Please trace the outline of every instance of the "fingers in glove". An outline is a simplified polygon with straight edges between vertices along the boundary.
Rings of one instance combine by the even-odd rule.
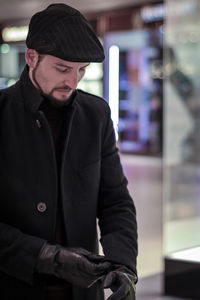
[[[113,294],[107,299],[112,300],[120,300],[124,299],[129,300],[134,300],[135,298],[135,287],[134,285],[127,275],[120,272],[117,272],[113,271],[106,275],[104,282],[104,288],[110,288],[113,292]]]
[[[124,296],[124,297],[119,300],[135,300],[136,298],[135,297],[135,293],[129,292]]]
[[[123,285],[118,288],[118,289],[114,291],[112,295],[107,299],[110,300],[125,300],[123,299],[130,300],[128,299],[132,300],[134,299],[128,298],[130,292],[129,291],[128,289],[127,291],[126,285],[123,284]]]
[[[110,263],[106,262],[101,263],[97,264],[94,263],[89,261],[87,258],[83,257],[81,257],[79,263],[79,268],[85,271],[86,273],[95,275],[96,276],[106,274],[109,272],[110,268]]]
[[[92,253],[87,250],[83,248],[67,248],[72,252],[85,257],[92,262],[97,263],[101,262],[105,262],[105,256],[100,255]]]
[[[128,287],[126,286],[128,285],[125,284],[121,285],[118,289],[113,292],[113,294],[106,300],[135,300],[135,291],[132,287]]]
[[[108,262],[105,262],[101,263],[97,264],[99,265],[94,264],[94,266],[95,272],[100,273],[107,274],[110,270],[110,266],[112,265]]]
[[[102,275],[100,276],[89,284],[88,287],[88,288],[92,286],[97,282],[101,283],[100,284],[101,289],[102,288],[102,284],[104,279],[106,275]]]
[[[105,288],[110,288],[114,286],[117,282],[117,274],[114,272],[110,272],[110,274],[109,272],[105,278],[103,286]]]
[[[88,254],[83,254],[86,258],[92,262],[97,263],[105,262],[106,261],[105,256],[100,255],[88,252]]]
[[[92,262],[91,263],[88,259],[83,256],[79,256],[77,260],[77,267],[80,273],[83,274],[90,276],[95,279],[103,275],[108,273],[110,268],[110,264],[106,262],[104,263],[96,264]]]

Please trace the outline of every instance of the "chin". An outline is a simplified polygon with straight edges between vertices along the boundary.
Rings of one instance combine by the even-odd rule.
[[[64,97],[58,97],[52,98],[56,101],[63,102],[64,100],[64,102],[68,100],[69,98],[70,97],[66,97],[62,96]]]
[[[71,95],[71,93],[69,94],[55,95],[53,98],[58,101],[65,101],[69,99]]]

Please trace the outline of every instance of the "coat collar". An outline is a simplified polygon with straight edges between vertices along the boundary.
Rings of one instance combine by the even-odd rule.
[[[29,69],[27,65],[26,65],[20,77],[20,82],[22,89],[22,93],[25,103],[26,108],[32,112],[36,112],[43,101],[43,98],[39,93],[32,83],[29,77]]]
[[[22,89],[21,89],[23,97],[25,103],[25,107],[32,112],[35,113],[38,111],[40,106],[44,100],[44,97],[41,95],[40,94],[31,81],[29,75],[29,69],[27,65],[26,65],[20,77],[19,83],[20,83]],[[70,102],[70,106],[74,106],[74,105],[76,101],[75,100],[77,97],[77,92],[76,90],[73,94],[72,99]],[[68,103],[66,103],[66,106],[68,106]]]

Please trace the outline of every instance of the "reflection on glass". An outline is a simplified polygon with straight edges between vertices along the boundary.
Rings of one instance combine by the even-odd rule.
[[[159,28],[154,30],[149,29],[110,33],[106,35],[105,44],[107,53],[113,44],[119,47],[119,84],[114,88],[117,89],[119,85],[119,107],[117,105],[119,121],[118,125],[119,147],[122,152],[143,154],[156,156],[162,154],[162,79],[161,75],[162,57],[161,45],[162,43],[162,33]],[[108,92],[112,83],[112,77],[109,81],[106,75],[109,74],[108,65],[107,61],[105,64],[105,96],[112,105],[112,98]],[[108,87],[107,82],[111,82]]]
[[[164,71],[164,157],[164,215],[165,219],[164,226],[165,254],[182,251],[187,248],[191,249],[200,245],[200,240],[199,233],[197,229],[200,225],[200,137],[200,87],[199,83],[200,71],[199,65],[200,35],[200,6],[198,1],[194,0],[189,1],[181,0],[167,0],[167,16],[165,30]]]
[[[171,256],[171,257],[176,259],[189,261],[194,262],[200,262],[200,247],[195,247],[197,248],[188,249],[176,252],[174,252]]]

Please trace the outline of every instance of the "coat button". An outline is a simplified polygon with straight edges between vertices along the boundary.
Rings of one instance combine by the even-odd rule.
[[[47,208],[47,207],[46,203],[42,202],[41,202],[37,204],[37,210],[40,212],[45,212]]]
[[[36,122],[38,128],[41,128],[42,126],[40,120],[37,119]]]

